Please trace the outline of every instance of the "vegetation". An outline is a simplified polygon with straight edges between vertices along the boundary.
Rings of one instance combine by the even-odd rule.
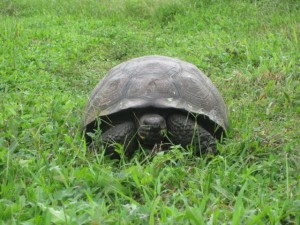
[[[0,6],[0,216],[2,224],[206,224],[300,224],[300,219],[300,117],[300,2],[296,0],[181,0],[63,0],[1,0]],[[208,75],[222,93],[227,104],[230,117],[230,129],[225,143],[218,146],[220,154],[209,160],[205,157],[194,157],[179,146],[173,146],[169,152],[152,155],[141,151],[133,158],[114,161],[105,157],[100,153],[95,155],[87,150],[80,129],[83,109],[91,91],[99,80],[110,68],[128,59],[148,54],[157,54],[177,57],[195,64]]]

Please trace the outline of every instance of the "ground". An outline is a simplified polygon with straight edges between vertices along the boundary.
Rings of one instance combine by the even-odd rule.
[[[300,190],[300,148],[300,2],[295,0],[278,1],[232,0],[225,1],[217,0],[141,0],[104,1],[88,0],[43,1],[35,0],[2,0],[0,4],[0,217],[2,224],[234,224],[300,224]],[[88,151],[81,133],[82,113],[90,92],[110,68],[128,59],[148,54],[157,54],[176,57],[194,64],[207,74],[222,94],[228,107],[230,126],[227,138],[218,147],[220,154],[210,159],[206,156],[194,157],[189,149],[174,146],[166,153],[151,154],[145,149],[140,149],[133,158],[116,161]],[[122,153],[122,146],[115,147]]]

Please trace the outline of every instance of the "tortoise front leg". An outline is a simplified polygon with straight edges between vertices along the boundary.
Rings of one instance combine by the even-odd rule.
[[[120,122],[119,123],[112,126],[107,129],[102,133],[100,138],[101,142],[100,143],[104,146],[105,150],[105,154],[111,156],[111,158],[120,158],[120,156],[115,150],[115,144],[118,143],[123,145],[125,154],[126,155],[128,156],[132,154],[137,147],[137,143],[135,138],[134,137],[136,133],[136,127],[134,122],[130,120],[126,121]]]
[[[169,115],[167,121],[167,126],[169,133],[169,137],[171,141],[175,144],[180,144],[184,147],[190,144],[194,146],[196,154],[210,153],[215,154],[217,153],[216,140],[211,134],[197,123],[193,117],[186,114],[175,113]]]

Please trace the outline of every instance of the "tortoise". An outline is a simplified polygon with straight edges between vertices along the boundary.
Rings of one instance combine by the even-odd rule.
[[[117,159],[119,155],[114,148],[114,143],[123,144],[125,155],[133,155],[139,144],[148,148],[153,148],[159,146],[170,146],[166,143],[180,145],[184,148],[192,144],[196,153],[217,153],[216,142],[224,136],[228,127],[228,116],[226,106],[221,95],[210,79],[193,64],[174,58],[163,56],[151,55],[132,59],[113,67],[94,89],[85,108],[83,123],[87,141],[90,146],[97,147],[97,140],[90,138],[89,134],[100,128],[101,132],[100,141],[101,145],[106,145],[105,153]]]

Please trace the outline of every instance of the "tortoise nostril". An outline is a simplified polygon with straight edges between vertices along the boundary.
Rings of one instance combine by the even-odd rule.
[[[157,125],[157,127],[161,125],[163,122],[162,120],[155,118],[148,118],[143,121],[144,125],[149,125],[154,126],[156,127]]]

